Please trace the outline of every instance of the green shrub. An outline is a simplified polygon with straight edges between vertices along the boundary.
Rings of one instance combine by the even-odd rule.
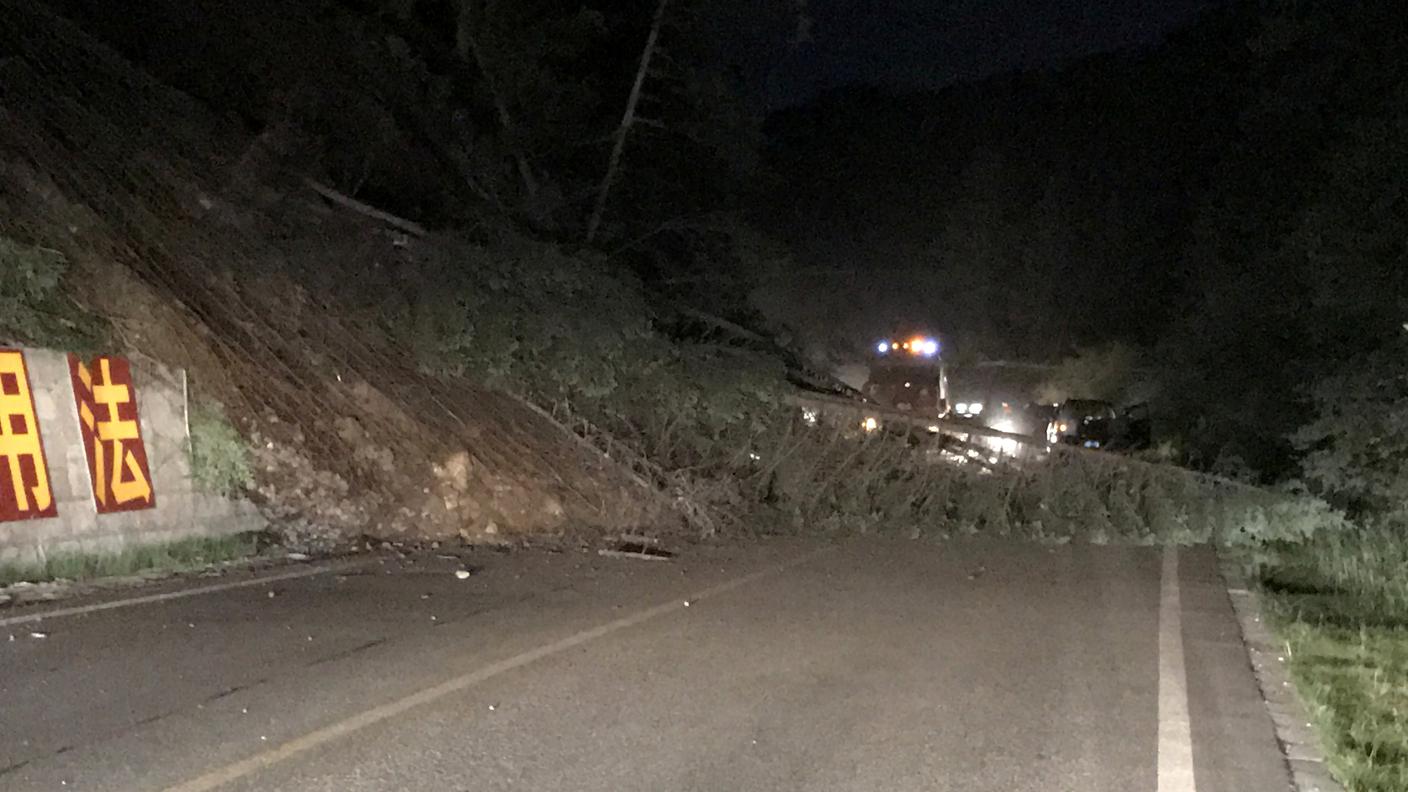
[[[229,536],[188,538],[165,543],[129,546],[114,552],[87,554],[65,554],[52,556],[37,564],[0,566],[0,585],[22,582],[41,582],[55,580],[73,580],[77,581],[156,572],[179,572],[254,555],[257,551],[257,538],[252,534],[245,533]]]
[[[102,334],[99,323],[65,297],[62,287],[62,281],[70,265],[61,253],[41,247],[25,245],[0,235],[0,341],[7,340],[82,352],[91,350],[98,346]]]
[[[658,328],[656,314],[640,281],[600,259],[566,254],[554,245],[522,241],[496,245],[466,267],[436,277],[432,291],[419,296],[397,321],[397,331],[414,350],[423,369],[442,375],[465,375],[491,386],[517,393],[548,409],[563,409],[605,431],[662,470],[717,470],[730,464],[751,436],[764,432],[779,404],[785,382],[782,364],[773,357],[722,343],[674,339]]]
[[[1292,441],[1304,455],[1301,464],[1303,478],[1318,492],[1355,514],[1389,514],[1408,505],[1408,410],[1408,342],[1399,340],[1369,355],[1352,361],[1318,382],[1308,392],[1316,413],[1311,421],[1293,435]]]
[[[245,441],[228,419],[220,405],[197,403],[191,412],[190,421],[192,475],[198,486],[209,493],[230,497],[238,495],[253,485],[253,470],[248,447]]]

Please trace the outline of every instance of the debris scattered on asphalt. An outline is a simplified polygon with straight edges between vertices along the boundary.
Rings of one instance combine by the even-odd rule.
[[[465,569],[455,570],[455,577],[460,580],[465,580],[471,577],[472,574],[470,570]]]
[[[267,597],[270,598],[274,598],[277,596],[276,591],[270,589],[267,593]]]
[[[687,600],[686,599],[683,603],[684,607],[686,607],[686,608],[691,606],[691,602]]]
[[[289,552],[286,556],[288,560],[295,561],[309,561],[311,557],[307,554],[298,552]]]
[[[47,632],[39,631],[30,631],[30,637],[36,639],[43,639],[49,637],[49,635]]]
[[[612,548],[604,548],[597,551],[600,556],[627,558],[641,560],[664,561],[675,558],[675,553],[652,545],[639,542],[623,542]]]
[[[619,536],[620,541],[624,543],[657,546],[661,543],[657,537],[652,537],[643,535],[626,533]]]
[[[490,712],[496,711],[496,707],[497,708],[495,704],[491,704],[487,706]]]

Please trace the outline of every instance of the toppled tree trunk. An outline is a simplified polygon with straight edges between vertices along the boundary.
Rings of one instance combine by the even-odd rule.
[[[589,244],[594,241],[600,227],[606,204],[620,161],[629,132],[636,119],[635,114],[649,66],[656,49],[660,31],[669,0],[660,0],[643,50],[638,69],[615,139],[609,160],[587,228],[586,240]]]

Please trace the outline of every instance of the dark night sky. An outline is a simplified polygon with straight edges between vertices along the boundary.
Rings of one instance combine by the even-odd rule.
[[[1009,71],[1050,67],[1084,54],[1152,45],[1217,0],[758,0],[765,3],[787,2],[800,9],[811,38],[781,52],[769,45],[767,54],[751,58],[751,71],[760,76],[769,106],[795,104],[827,89],[852,84],[875,84],[903,89],[934,88],[953,82]]]

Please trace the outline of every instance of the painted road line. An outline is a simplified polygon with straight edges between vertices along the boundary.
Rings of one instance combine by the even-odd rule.
[[[399,699],[356,714],[166,789],[165,792],[208,792],[350,735],[362,729],[381,723],[470,688],[493,678],[667,614],[678,612],[698,601],[718,596],[767,576],[777,574],[811,560],[830,549],[821,548],[786,562],[643,610],[452,678]]]
[[[1188,695],[1181,618],[1181,594],[1178,578],[1179,558],[1177,546],[1164,547],[1161,580],[1161,598],[1159,614],[1159,674],[1158,699],[1157,792],[1196,792]]]
[[[250,587],[354,568],[366,564],[366,559],[357,561],[301,568],[293,571],[239,581],[221,583],[161,593],[108,601],[82,606],[55,609],[0,619],[0,628],[33,623],[41,621],[161,602]]]

